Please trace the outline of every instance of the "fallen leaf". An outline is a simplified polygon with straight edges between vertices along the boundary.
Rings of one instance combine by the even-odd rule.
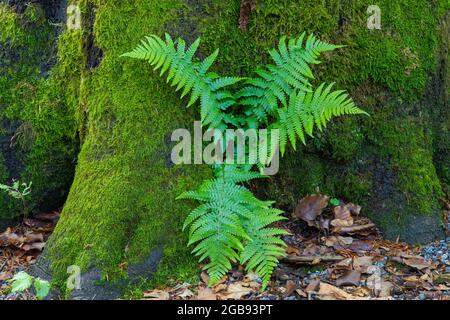
[[[209,275],[206,273],[208,272],[202,271],[200,276],[202,281],[206,284],[208,284],[209,280]]]
[[[194,296],[193,292],[187,288],[185,288],[181,293],[177,294],[177,296],[183,299],[188,299],[192,297],[193,296]]]
[[[372,250],[373,246],[369,241],[357,240],[356,240],[352,242],[352,244],[348,247],[353,251],[359,253],[367,252]]]
[[[301,289],[296,289],[295,292],[301,297],[306,298],[308,296],[306,292]]]
[[[311,195],[304,198],[300,201],[295,209],[294,214],[295,217],[301,219],[306,222],[310,226],[314,226],[316,225],[315,221],[316,217],[322,213],[322,211],[328,204],[329,197],[324,195]]]
[[[0,281],[2,281],[12,278],[13,275],[9,272],[3,272],[1,273],[0,274]]]
[[[144,292],[144,299],[147,300],[170,300],[170,295],[168,292],[161,290],[152,290],[154,291]]]
[[[29,243],[38,242],[42,242],[44,241],[44,237],[42,233],[27,232],[25,235],[25,242]]]
[[[318,298],[322,300],[354,300],[359,298],[348,293],[343,290],[329,284],[321,282],[319,291],[317,294]]]
[[[207,287],[203,288],[199,288],[197,296],[197,300],[217,300],[217,297],[213,290]]]
[[[354,270],[360,271],[361,273],[365,273],[367,272],[367,268],[371,266],[372,264],[373,258],[370,256],[364,256],[360,257],[354,257],[353,260],[353,266]]]
[[[299,250],[297,247],[291,246],[287,246],[286,248],[286,252],[287,254],[291,254],[300,255]]]
[[[285,287],[286,291],[284,293],[285,297],[289,296],[297,289],[297,285],[294,281],[290,280],[286,282],[286,286]]]
[[[25,251],[36,250],[42,251],[45,246],[45,242],[34,242],[36,243],[26,244],[20,248]]]
[[[352,226],[354,221],[349,209],[345,206],[340,205],[333,208],[334,218],[330,223],[332,226],[339,227],[343,227]]]
[[[380,297],[387,297],[391,296],[392,292],[394,287],[392,283],[388,281],[381,281],[381,286],[380,291],[378,295]]]
[[[360,282],[361,277],[361,273],[359,271],[349,270],[343,276],[339,277],[336,281],[336,285],[340,287],[341,286],[358,286]]]
[[[56,212],[51,212],[53,213],[41,213],[34,215],[34,218],[38,220],[49,221],[54,223],[57,222],[60,216],[60,213]]]
[[[349,210],[351,214],[355,215],[359,215],[361,210],[361,206],[360,206],[352,203],[348,203],[345,205],[348,210]]]
[[[431,262],[427,261],[423,258],[419,256],[415,256],[417,257],[403,258],[403,263],[411,267],[421,270],[431,267]]]
[[[329,247],[332,247],[336,249],[341,249],[342,247],[346,247],[352,244],[353,243],[353,239],[352,237],[334,236],[329,236],[325,241],[325,245]]]
[[[346,258],[346,259],[339,261],[336,265],[336,266],[343,267],[350,267],[352,264],[352,258]]]
[[[228,286],[224,283],[216,285],[211,289],[215,292],[213,293],[216,293],[226,290]]]
[[[320,283],[320,281],[316,280],[312,280],[308,285],[305,290],[307,293],[316,292],[318,291]]]
[[[434,288],[439,291],[446,291],[450,290],[450,287],[447,286],[443,284],[440,284]]]
[[[228,286],[227,291],[223,294],[222,295],[226,300],[230,299],[237,300],[241,299],[252,292],[251,288],[245,287],[241,285],[243,284],[237,283],[233,283]]]
[[[285,281],[290,279],[290,277],[283,269],[279,268],[275,269],[275,270],[273,274],[278,280]]]
[[[38,231],[42,231],[47,232],[52,231],[54,227],[53,223],[49,223],[41,221],[41,220],[29,218],[25,218],[24,221],[25,224],[34,230]]]

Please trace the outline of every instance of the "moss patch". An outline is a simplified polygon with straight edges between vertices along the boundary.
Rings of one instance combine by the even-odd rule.
[[[2,183],[10,183],[11,179],[34,182],[30,201],[30,209],[42,206],[48,209],[55,209],[63,203],[72,180],[76,148],[76,128],[72,102],[67,97],[72,95],[71,89],[74,85],[71,75],[77,72],[77,67],[71,72],[60,73],[59,67],[55,67],[49,75],[49,70],[55,61],[56,35],[56,27],[48,22],[40,5],[28,3],[25,7],[24,12],[19,14],[11,7],[5,4],[0,4],[1,25],[0,32],[0,54],[2,62],[7,67],[0,70],[0,116],[5,134],[4,139],[11,139],[11,146],[5,144],[5,151],[14,156],[14,161],[9,161],[14,168],[8,167]],[[11,208],[8,202],[0,209],[9,215],[15,215],[20,212]],[[11,123],[15,123],[15,129],[11,134],[9,128]],[[64,64],[65,57],[59,56],[60,66]],[[23,163],[23,168],[16,168],[18,163]]]
[[[186,238],[181,232],[181,225],[192,204],[175,200],[176,196],[186,190],[194,188],[210,172],[208,168],[197,166],[173,166],[170,160],[171,143],[170,134],[175,129],[191,126],[198,114],[195,109],[183,110],[184,104],[144,62],[131,61],[118,56],[128,51],[146,35],[153,33],[162,33],[165,26],[176,20],[177,12],[185,6],[182,1],[143,1],[120,2],[86,1],[83,10],[97,9],[93,31],[95,45],[105,53],[99,67],[82,73],[80,100],[78,113],[85,120],[81,123],[83,141],[73,184],[60,221],[50,241],[48,251],[56,279],[62,281],[67,277],[66,268],[70,265],[79,265],[84,270],[94,266],[102,269],[105,280],[122,276],[121,265],[136,263],[147,257],[156,248],[164,247],[164,258],[155,276],[155,283],[175,277],[181,280],[190,279],[197,273],[197,266],[186,247]]]

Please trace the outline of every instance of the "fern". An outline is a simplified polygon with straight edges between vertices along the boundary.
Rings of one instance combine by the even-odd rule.
[[[145,38],[136,49],[121,56],[134,58],[148,61],[154,68],[155,71],[160,69],[160,76],[167,72],[167,82],[173,86],[177,86],[175,91],[183,90],[181,94],[181,98],[190,93],[190,99],[187,106],[191,106],[199,100],[201,108],[201,118],[203,125],[209,125],[213,128],[224,127],[226,122],[224,112],[236,103],[234,96],[224,88],[235,84],[243,79],[236,77],[218,77],[216,74],[207,72],[216,59],[218,54],[218,50],[209,56],[202,62],[193,60],[195,54],[200,44],[200,39],[196,40],[187,50],[184,40],[180,38],[175,42],[170,35],[166,34],[165,41],[154,35]]]
[[[295,150],[298,140],[306,144],[306,136],[313,136],[314,127],[323,130],[332,118],[346,114],[365,114],[342,90],[332,91],[333,84],[329,85],[322,84],[315,90],[311,82],[315,79],[310,65],[320,64],[319,57],[321,53],[334,50],[343,46],[322,42],[314,36],[303,33],[300,37],[288,40],[282,36],[277,48],[268,51],[275,64],[258,68],[254,78],[222,77],[208,71],[218,57],[218,49],[202,61],[196,59],[195,54],[200,44],[199,38],[188,49],[183,39],[173,40],[167,33],[164,40],[154,35],[145,38],[138,47],[122,56],[148,61],[162,75],[167,73],[167,82],[181,91],[181,99],[189,94],[188,107],[199,101],[202,125],[223,131],[228,128],[256,129],[261,128],[278,129],[280,134],[278,142],[282,155],[289,142]],[[197,190],[184,192],[178,199],[191,199],[201,203],[186,218],[183,230],[189,228],[189,244],[194,246],[193,252],[201,262],[207,261],[205,268],[210,276],[209,285],[215,285],[231,268],[233,263],[239,262],[257,273],[263,280],[262,289],[266,287],[279,258],[285,254],[285,244],[280,238],[288,232],[270,226],[283,219],[282,212],[272,207],[273,202],[259,200],[242,184],[265,176],[253,171],[251,163],[243,165],[214,165],[214,179],[204,181]],[[269,145],[266,149],[258,148],[258,154],[268,155],[268,160],[258,164],[259,168],[269,164],[277,148],[268,136]],[[238,85],[237,91],[231,91]]]
[[[277,257],[284,255],[283,242],[274,236],[287,233],[277,229],[262,229],[266,226],[281,219],[280,215],[282,211],[271,208],[272,202],[259,200],[247,189],[243,186],[238,184],[256,178],[264,177],[258,173],[245,171],[233,166],[222,166],[216,169],[215,179],[205,181],[197,191],[185,192],[177,198],[182,199],[193,199],[203,203],[191,212],[186,219],[183,229],[190,226],[189,236],[190,240],[188,245],[195,244],[193,253],[200,257],[200,262],[209,257],[209,262],[205,267],[209,274],[211,286],[216,283],[231,269],[231,263],[240,260],[244,263],[249,261],[248,266],[251,269],[255,268],[264,280],[264,287],[277,263]],[[268,238],[260,239],[268,232],[272,234]],[[255,249],[262,249],[263,253],[254,254]]]
[[[308,64],[320,64],[318,58],[320,54],[327,51],[331,51],[342,46],[328,44],[317,39],[312,34],[305,40],[305,32],[301,36],[296,39],[290,39],[286,44],[286,37],[282,37],[279,42],[278,50],[273,49],[268,52],[276,65],[269,65],[265,67],[259,68],[256,72],[259,77],[250,79],[245,82],[246,86],[237,93],[237,97],[241,99],[239,103],[248,106],[246,114],[253,114],[262,122],[267,121],[268,115],[276,116],[277,108],[280,103],[283,107],[287,105],[287,98],[291,95],[293,91],[312,91],[312,86],[310,81],[314,76]]]
[[[271,128],[276,128],[280,130],[280,150],[283,155],[288,139],[295,150],[297,138],[299,138],[303,144],[306,144],[305,139],[306,134],[313,137],[313,130],[315,126],[321,131],[332,118],[332,117],[339,116],[346,114],[368,114],[356,107],[354,103],[343,90],[334,91],[330,91],[334,84],[326,86],[322,83],[314,92],[292,92],[289,98],[288,106],[277,109],[278,114],[277,121],[271,125]]]

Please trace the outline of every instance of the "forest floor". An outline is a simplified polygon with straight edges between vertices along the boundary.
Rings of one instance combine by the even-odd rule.
[[[228,299],[245,300],[330,300],[450,300],[450,237],[424,246],[410,246],[404,243],[385,240],[374,224],[360,214],[361,207],[355,204],[339,202],[334,205],[329,204],[329,197],[322,195],[311,195],[300,201],[291,218],[277,225],[287,230],[292,234],[283,238],[288,245],[287,253],[273,273],[272,280],[266,290],[261,292],[261,280],[254,274],[245,272],[240,266],[236,266],[220,283],[211,288],[207,288],[208,277],[205,272],[201,272],[199,282],[194,284],[177,282],[173,287],[161,288],[143,293],[143,299],[152,300],[224,300]],[[56,212],[25,219],[22,223],[0,234],[0,300],[36,299],[31,291],[10,294],[10,280],[18,271],[27,271],[30,265],[34,263],[45,245],[47,239],[57,222],[59,214]],[[446,219],[450,218],[450,206],[448,203],[444,212]]]

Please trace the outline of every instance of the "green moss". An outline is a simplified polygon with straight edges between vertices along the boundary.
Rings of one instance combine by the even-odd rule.
[[[0,31],[1,29],[0,37],[0,41],[3,42],[9,41],[13,44],[16,43],[20,43],[26,36],[25,31],[21,28],[20,15],[14,12],[11,7],[4,3],[0,3]]]
[[[372,127],[368,133],[368,140],[377,146],[381,155],[390,160],[391,165],[398,173],[396,180],[397,189],[403,191],[411,207],[410,210],[414,210],[420,213],[429,214],[433,214],[438,207],[436,199],[439,199],[443,195],[441,188],[432,159],[431,140],[430,133],[426,126],[418,120],[411,117],[397,118],[391,115],[384,113],[378,113],[372,120]]]
[[[4,75],[8,87],[4,89],[5,95],[0,98],[0,105],[1,117],[10,121],[17,121],[20,125],[15,133],[17,138],[14,149],[25,168],[20,172],[20,180],[33,181],[31,208],[43,205],[47,210],[55,209],[63,203],[73,178],[74,167],[77,150],[77,129],[75,113],[78,103],[78,92],[81,68],[83,64],[84,54],[81,47],[74,47],[74,43],[80,43],[81,35],[75,32],[69,36],[65,35],[60,38],[58,56],[54,57],[56,42],[56,28],[46,20],[42,8],[37,5],[29,4],[24,12],[20,17],[20,27],[26,35],[21,41],[6,44],[5,47],[12,46],[19,59],[10,63],[12,69]],[[52,60],[57,60],[57,64],[47,75],[48,64],[53,64]]]
[[[14,211],[12,207],[14,203],[5,192],[1,191],[3,192],[0,195],[0,219],[3,218],[11,218],[11,212],[15,212]],[[4,163],[4,158],[2,154],[0,152],[0,181],[4,184],[9,178],[9,174],[7,169]]]
[[[399,92],[406,99],[416,99],[422,96],[428,74],[435,65],[435,54],[439,39],[435,31],[443,12],[443,4],[426,1],[415,1],[405,0],[392,2],[387,0],[377,2],[382,14],[382,30],[368,30],[366,24],[369,16],[366,12],[369,4],[365,1],[349,1],[330,0],[320,2],[309,0],[299,2],[272,0],[260,1],[251,17],[247,32],[241,32],[236,23],[239,13],[239,1],[224,2],[215,0],[207,9],[211,17],[203,19],[202,38],[209,50],[220,46],[222,67],[229,73],[242,72],[246,74],[252,71],[257,64],[264,63],[268,60],[267,49],[273,46],[282,35],[295,36],[305,31],[317,33],[321,38],[334,41],[348,46],[324,60],[327,64],[318,68],[320,81],[336,82],[341,87],[357,86],[368,79],[387,86],[393,92]],[[420,28],[421,32],[411,32]],[[234,50],[239,47],[247,50]]]

